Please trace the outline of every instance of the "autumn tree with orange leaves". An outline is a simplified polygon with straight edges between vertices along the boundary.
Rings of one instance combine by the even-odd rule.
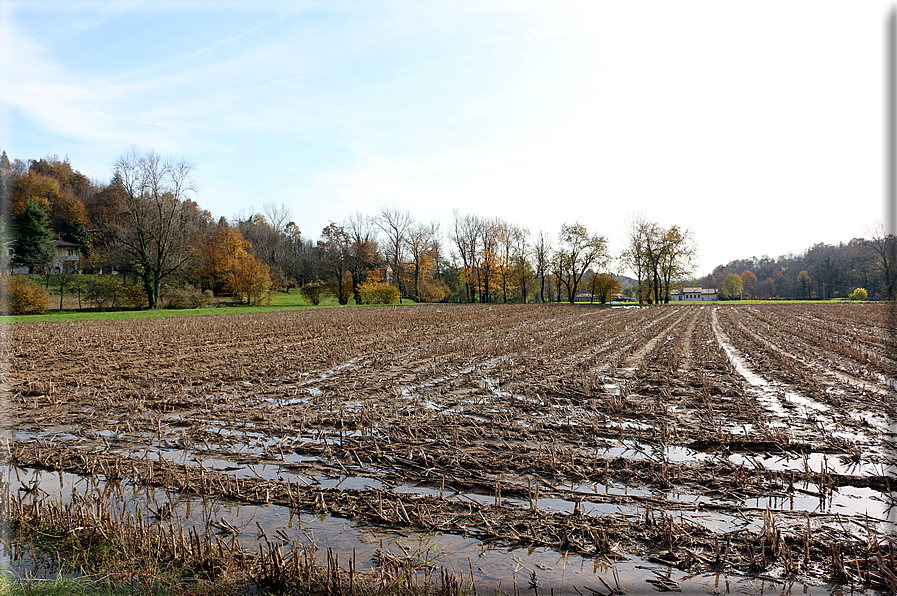
[[[237,259],[231,272],[231,283],[234,289],[234,295],[241,300],[245,299],[248,304],[260,304],[264,294],[269,291],[271,283],[269,266],[253,255],[247,253]]]
[[[743,294],[752,298],[755,297],[758,284],[758,277],[750,271],[748,270],[741,274],[743,285]]]
[[[197,264],[192,268],[192,272],[201,286],[206,289],[210,289],[217,295],[235,293],[235,270],[239,261],[249,256],[247,250],[251,247],[251,243],[243,237],[240,231],[225,225],[221,225],[211,234],[202,239],[198,244],[197,251]]]

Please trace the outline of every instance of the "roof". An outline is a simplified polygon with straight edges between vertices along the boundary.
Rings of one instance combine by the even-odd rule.
[[[82,248],[86,245],[75,243],[54,239],[52,242],[56,248]],[[3,246],[15,246],[17,242],[16,238],[2,243]]]
[[[80,248],[85,246],[83,244],[75,243],[59,240],[53,240],[53,244],[58,248]]]

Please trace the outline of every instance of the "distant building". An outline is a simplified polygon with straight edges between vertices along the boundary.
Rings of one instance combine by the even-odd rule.
[[[84,246],[80,244],[68,242],[60,240],[52,240],[56,250],[55,257],[48,270],[49,273],[75,272],[80,272],[81,266],[81,250]],[[15,260],[15,254],[16,240],[10,240],[2,244],[1,250],[5,251],[6,262],[8,267]],[[28,267],[17,267],[5,270],[1,273],[8,274],[28,274]]]
[[[81,268],[81,250],[85,245],[59,240],[54,240],[53,243],[56,248],[56,255],[52,264],[50,272],[54,273],[71,272],[80,272]]]
[[[718,290],[713,288],[705,289],[701,287],[688,287],[679,289],[670,295],[670,301],[716,301],[718,298]]]

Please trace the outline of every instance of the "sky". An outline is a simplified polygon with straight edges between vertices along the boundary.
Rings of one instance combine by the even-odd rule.
[[[305,238],[317,239],[324,227],[358,212],[372,216],[385,207],[407,210],[421,223],[439,222],[447,243],[454,209],[556,235],[563,223],[583,222],[592,233],[607,236],[614,254],[623,250],[628,215],[638,213],[665,226],[676,224],[692,230],[698,251],[696,277],[734,259],[800,253],[816,243],[847,242],[883,218],[885,203],[885,29],[891,2],[690,0],[422,1],[172,1],[0,0],[0,147],[12,159],[37,159],[55,154],[92,179],[109,181],[115,159],[133,147],[194,163],[195,200],[217,218],[262,211],[265,204],[286,204]]]

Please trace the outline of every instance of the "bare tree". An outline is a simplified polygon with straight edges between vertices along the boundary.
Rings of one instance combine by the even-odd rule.
[[[293,216],[292,210],[285,204],[279,204],[272,202],[263,204],[264,215],[271,227],[278,233],[284,233],[288,225],[292,220]]]
[[[450,238],[454,243],[462,262],[464,273],[465,294],[468,302],[473,302],[475,297],[474,285],[470,281],[479,276],[478,255],[478,247],[482,229],[479,218],[474,215],[469,214],[462,216],[456,208],[453,212],[453,228],[450,234]],[[478,280],[476,285],[480,286]]]
[[[375,224],[371,217],[363,215],[360,211],[348,217],[343,226],[349,238],[349,265],[353,283],[353,293],[356,304],[361,304],[362,300],[360,286],[364,284],[369,273],[375,270],[378,261]]]
[[[516,273],[520,298],[520,302],[526,304],[528,295],[527,284],[528,277],[531,275],[531,268],[529,260],[529,248],[527,240],[530,231],[524,227],[513,225],[511,232],[513,258],[515,273]]]
[[[677,225],[673,225],[663,231],[663,249],[661,253],[661,259],[660,267],[664,289],[663,298],[665,303],[669,303],[671,286],[673,282],[691,276],[695,268],[696,250],[692,230]]]
[[[649,270],[645,244],[648,230],[648,223],[643,213],[630,213],[627,217],[627,246],[621,255],[621,262],[636,275],[637,282],[636,291],[638,295],[639,305],[644,302],[643,283]]]
[[[865,231],[870,235],[870,245],[872,250],[875,265],[883,277],[886,299],[892,301],[897,300],[897,237],[893,234],[887,234],[881,221]]]
[[[545,297],[545,281],[549,273],[552,249],[552,244],[550,238],[546,235],[544,231],[540,231],[539,235],[534,244],[532,249],[533,257],[533,261],[540,284],[539,298],[542,303],[546,302]]]
[[[392,263],[393,274],[397,282],[400,292],[403,293],[403,254],[407,239],[407,235],[410,228],[414,224],[414,219],[409,211],[402,211],[394,207],[388,208],[384,207],[380,209],[375,221],[377,225],[387,236],[388,260]]]
[[[498,218],[494,221],[491,231],[491,236],[496,240],[496,257],[495,261],[497,278],[501,285],[502,299],[502,303],[508,303],[508,293],[514,289],[512,285],[513,277],[515,270],[513,264],[513,250],[514,244],[512,236],[512,225],[502,219]]]
[[[421,223],[410,226],[407,235],[407,248],[410,259],[411,271],[415,300],[421,302],[421,284],[429,273],[435,266],[438,253],[438,223],[432,221],[431,225]]]
[[[575,302],[576,292],[586,271],[594,265],[601,269],[605,267],[609,258],[607,238],[603,236],[589,235],[585,226],[578,222],[572,224],[562,224],[559,236],[560,244],[558,251],[562,273],[562,281],[568,292],[568,300],[571,304]]]
[[[480,220],[480,232],[479,236],[480,242],[479,246],[481,250],[478,260],[478,272],[477,277],[479,285],[480,299],[481,303],[491,302],[493,292],[499,280],[500,262],[500,253],[499,232],[502,221],[498,219]]]
[[[471,214],[462,216],[455,209],[453,228],[450,236],[463,262],[466,293],[469,302],[473,302],[478,296],[481,303],[491,302],[493,292],[501,290],[506,301],[514,271],[512,258],[513,250],[510,233],[510,226],[501,218],[484,219]]]
[[[655,222],[651,221],[644,221],[643,248],[643,252],[646,258],[646,264],[648,275],[649,292],[653,294],[653,304],[659,304],[662,299],[662,282],[661,265],[664,254],[663,228]]]
[[[117,159],[114,165],[113,185],[120,198],[117,210],[105,224],[106,230],[135,263],[136,273],[141,280],[151,309],[157,308],[162,281],[166,276],[181,269],[191,256],[191,235],[198,213],[195,203],[188,200],[188,194],[196,191],[191,178],[193,166],[185,161],[164,160],[152,151],[142,155],[135,147]]]
[[[328,283],[331,292],[337,297],[339,304],[344,305],[348,303],[353,291],[353,286],[350,268],[351,252],[351,238],[343,227],[332,222],[323,229],[318,245],[323,255],[323,268],[330,275]]]
[[[553,281],[555,290],[555,301],[559,304],[562,300],[562,288],[564,277],[564,261],[563,254],[558,250],[552,250],[549,256],[549,271]]]
[[[653,221],[647,220],[642,213],[634,213],[627,216],[627,246],[621,255],[621,262],[637,276],[639,303],[643,302],[645,291],[651,296],[654,303],[669,302],[670,287],[675,281],[693,274],[696,251],[693,233],[690,229],[675,225],[666,228]]]

